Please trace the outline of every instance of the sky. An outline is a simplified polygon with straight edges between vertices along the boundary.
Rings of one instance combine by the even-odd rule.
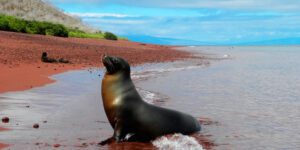
[[[170,44],[166,41],[189,41],[193,41],[189,43],[220,44],[234,44],[249,43],[263,41],[278,41],[291,38],[300,38],[300,0],[47,0],[67,13],[82,19],[82,21],[98,29],[105,31],[110,31],[119,35],[127,37],[134,40],[142,42],[148,39],[165,39],[160,41],[152,40],[152,42],[162,44]]]

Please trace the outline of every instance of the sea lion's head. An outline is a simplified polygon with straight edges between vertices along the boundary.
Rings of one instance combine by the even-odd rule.
[[[119,74],[123,74],[127,76],[130,76],[130,66],[128,62],[122,58],[113,56],[104,55],[102,58],[102,61],[104,65],[106,68],[106,73],[110,75]]]
[[[48,52],[43,52],[42,54],[42,58],[46,58],[48,54],[46,53]]]

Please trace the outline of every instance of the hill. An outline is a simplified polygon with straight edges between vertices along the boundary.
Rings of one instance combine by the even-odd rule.
[[[43,0],[1,0],[0,3],[0,14],[4,14],[8,15],[15,16],[28,20],[45,21],[62,24],[68,27],[75,28],[88,32],[91,32],[95,30],[88,26],[84,24],[83,24],[79,18],[75,18],[66,14],[61,10],[60,10],[48,2]]]

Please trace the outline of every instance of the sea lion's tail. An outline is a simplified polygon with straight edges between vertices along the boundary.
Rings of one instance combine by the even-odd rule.
[[[201,126],[198,120],[196,119],[194,119],[194,122],[196,131],[200,131],[201,130]]]

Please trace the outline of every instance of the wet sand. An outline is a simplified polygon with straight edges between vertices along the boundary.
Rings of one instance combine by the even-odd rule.
[[[0,143],[0,149],[1,149],[5,148],[9,146],[8,144]],[[9,129],[1,127],[0,128],[0,132],[8,131]]]
[[[10,145],[6,144],[0,143],[0,149],[3,149],[9,146]]]
[[[1,127],[0,126],[0,131],[8,131],[9,129]]]
[[[42,86],[46,84],[54,82],[55,81],[47,77],[54,74],[55,74],[64,72],[69,70],[80,69],[81,67],[77,65],[73,66],[74,65],[69,65],[47,64],[37,63],[35,64],[24,64],[12,67],[6,65],[0,64],[0,72],[2,73],[0,76],[0,80],[1,84],[0,89],[0,93],[2,93],[12,91],[19,91],[29,89],[36,87]]]

